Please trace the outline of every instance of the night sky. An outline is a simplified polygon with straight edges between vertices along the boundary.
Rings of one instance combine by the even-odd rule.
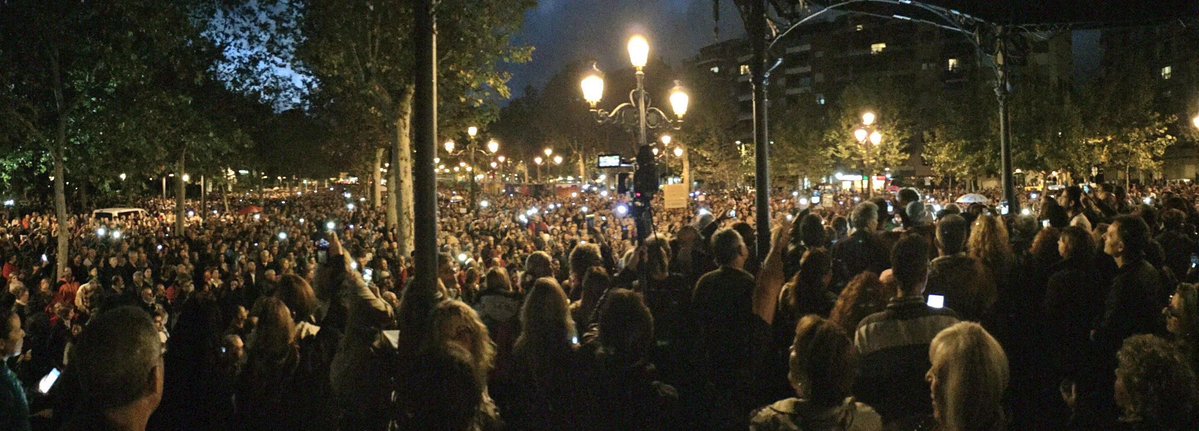
[[[662,58],[673,65],[698,53],[699,48],[716,42],[711,0],[540,0],[537,7],[527,13],[523,29],[517,36],[516,43],[535,46],[532,61],[526,64],[505,66],[513,75],[510,84],[514,97],[523,96],[526,85],[540,87],[565,65],[577,59],[597,59],[601,69],[610,70],[628,66],[626,43],[628,36],[640,31],[650,40],[651,56]],[[732,0],[720,0],[720,41],[744,36],[743,24]]]

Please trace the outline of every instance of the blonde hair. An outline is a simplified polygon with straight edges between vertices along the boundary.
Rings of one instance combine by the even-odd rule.
[[[991,215],[984,214],[979,216],[974,223],[967,244],[968,254],[984,264],[998,284],[1000,279],[1010,267],[1014,259],[1013,253],[1010,245],[1008,231],[1001,218]]]
[[[532,288],[528,293],[521,309],[520,318],[522,326],[521,332],[514,345],[514,355],[527,360],[535,371],[542,371],[542,367],[563,359],[569,353],[571,346],[569,337],[575,334],[575,324],[571,316],[568,299],[560,286],[553,278],[545,277],[536,280]]]
[[[473,308],[459,300],[448,300],[440,303],[434,311],[433,316],[433,326],[434,332],[430,341],[434,344],[433,348],[443,348],[453,340],[457,334],[454,330],[456,320],[465,323],[465,328],[469,330],[471,337],[469,351],[474,366],[482,381],[486,382],[486,377],[493,367],[496,353],[495,345],[490,337],[487,328]]]
[[[940,425],[947,430],[996,430],[1005,429],[1005,421],[1001,402],[1009,381],[1008,359],[1000,344],[979,324],[972,322],[960,322],[941,331],[930,344],[929,356],[932,365],[929,374],[935,377],[938,383],[932,394],[934,403],[938,408]]]

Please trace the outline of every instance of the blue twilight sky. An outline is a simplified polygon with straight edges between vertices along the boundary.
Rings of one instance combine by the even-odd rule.
[[[716,41],[711,0],[539,0],[536,8],[526,13],[523,30],[516,37],[516,43],[535,46],[532,62],[520,65],[506,65],[505,69],[513,74],[510,84],[515,98],[523,95],[525,86],[540,87],[565,65],[577,59],[598,59],[600,68],[608,70],[627,66],[628,60],[625,44],[628,36],[635,32],[642,32],[650,40],[651,56],[660,57],[673,65],[696,54],[700,48]],[[726,40],[744,35],[743,24],[732,0],[720,0],[719,40]]]

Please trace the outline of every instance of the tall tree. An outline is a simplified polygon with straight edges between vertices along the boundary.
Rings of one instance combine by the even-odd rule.
[[[109,2],[66,2],[11,1],[0,3],[0,121],[23,140],[41,145],[50,155],[54,185],[54,203],[57,220],[56,272],[61,273],[69,260],[69,220],[65,186],[70,165],[82,166],[90,160],[71,157],[82,151],[112,150],[135,144],[105,138],[102,132],[133,127],[115,122],[122,117],[100,114],[123,103],[140,106],[125,98],[132,94],[152,98],[170,97],[158,84],[164,81],[184,81],[203,73],[203,69],[192,68],[200,44],[189,2],[162,3],[145,1]],[[140,124],[147,134],[163,123]],[[81,177],[77,183],[86,188],[86,180]]]

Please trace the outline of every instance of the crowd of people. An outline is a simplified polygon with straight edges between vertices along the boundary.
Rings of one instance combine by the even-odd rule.
[[[343,189],[278,195],[253,211],[193,211],[178,232],[168,206],[157,206],[147,217],[112,219],[73,215],[62,233],[54,216],[32,213],[0,219],[0,284],[0,429],[305,430],[671,430],[1034,430],[1078,429],[1190,430],[1199,428],[1196,377],[1199,363],[1199,207],[1199,188],[1184,185],[1131,190],[1104,184],[1025,193],[1027,212],[951,201],[952,195],[907,189],[877,197],[779,193],[771,202],[773,234],[765,257],[756,252],[752,193],[732,192],[699,194],[688,209],[664,209],[657,199],[652,231],[638,235],[628,200],[597,188],[548,196],[484,195],[475,203],[449,193],[440,196],[438,289],[413,288],[415,269],[383,210]],[[59,234],[69,235],[69,255],[54,253]]]

